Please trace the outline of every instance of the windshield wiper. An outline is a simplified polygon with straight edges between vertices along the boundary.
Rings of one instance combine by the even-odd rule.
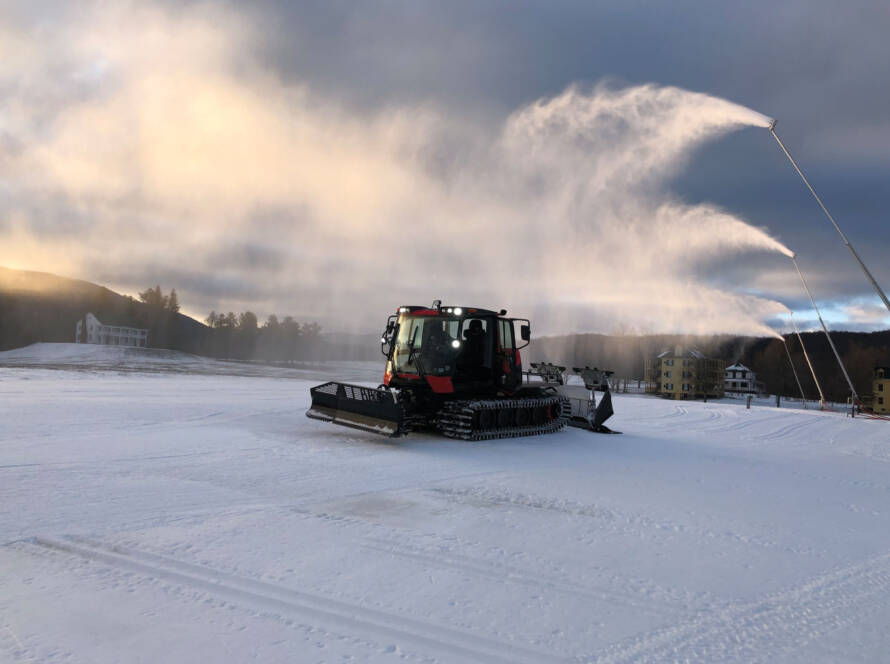
[[[408,364],[409,366],[413,361],[418,371],[418,375],[423,376],[424,374],[423,368],[419,356],[416,356],[416,340],[417,334],[420,328],[415,326],[411,340],[408,345],[409,349]]]

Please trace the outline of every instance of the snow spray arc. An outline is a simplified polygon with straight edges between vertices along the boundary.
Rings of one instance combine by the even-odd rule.
[[[300,301],[300,315],[333,326],[347,309],[356,327],[377,326],[378,312],[404,301],[427,302],[430,282],[447,301],[500,302],[548,324],[549,332],[625,327],[651,331],[771,333],[764,321],[783,310],[776,302],[713,284],[699,264],[738,251],[787,252],[770,234],[711,204],[688,205],[671,194],[669,182],[701,143],[745,126],[768,126],[768,118],[729,101],[677,88],[657,86],[571,88],[499,118],[430,103],[358,109],[302,83],[271,76],[266,63],[249,55],[265,36],[260,27],[203,4],[174,15],[143,4],[87,5],[75,24],[48,35],[35,31],[27,88],[16,87],[7,129],[19,146],[3,165],[17,223],[0,229],[0,263],[19,264],[26,255],[29,269],[63,270],[89,278],[112,274],[183,273],[181,294],[196,310],[262,308],[260,313],[285,310]],[[44,233],[47,219],[89,219],[61,234]],[[95,70],[95,62],[104,62],[84,96],[79,73]],[[112,137],[112,150],[94,150]],[[47,36],[60,48],[41,48]]]

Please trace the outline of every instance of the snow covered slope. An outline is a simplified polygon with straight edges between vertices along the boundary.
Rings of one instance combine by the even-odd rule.
[[[680,403],[616,394],[614,424],[623,436],[599,436],[574,429],[555,435],[478,443],[453,442],[422,434],[394,441],[306,419],[309,381],[292,372],[255,376],[155,371],[157,362],[125,371],[68,370],[8,366],[15,360],[3,353],[0,375],[0,661],[75,662],[523,662],[739,661],[788,662],[881,661],[890,650],[890,425],[836,414],[717,403]],[[358,365],[352,377],[376,382],[378,367]]]
[[[72,343],[36,343],[28,346],[0,352],[0,363],[12,365],[44,365],[48,366],[69,365],[95,366],[104,367],[115,365],[123,365],[144,366],[152,364],[181,364],[186,366],[201,362],[203,358],[185,353],[163,349]]]
[[[346,380],[358,380],[367,379],[376,384],[382,377],[382,367],[380,362],[296,362],[285,368],[253,362],[215,359],[172,350],[89,344],[65,343],[37,343],[24,347],[0,352],[0,367],[46,368],[70,370],[97,371],[112,370],[124,372],[165,372],[199,374],[218,374],[248,376],[302,377],[316,380],[323,379],[333,373]]]

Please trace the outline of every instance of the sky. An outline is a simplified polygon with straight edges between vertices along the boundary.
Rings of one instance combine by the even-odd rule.
[[[176,288],[186,311],[201,319],[210,311],[245,310],[318,320],[328,329],[374,330],[398,304],[444,301],[507,309],[532,318],[537,331],[728,332],[763,334],[785,329],[786,306],[806,328],[815,320],[787,253],[793,250],[832,328],[869,330],[890,327],[889,315],[767,131],[762,117],[777,118],[776,129],[883,288],[890,288],[886,210],[890,208],[889,13],[882,2],[695,3],[499,2],[260,2],[0,3],[0,265],[87,279],[130,294],[155,284]]]

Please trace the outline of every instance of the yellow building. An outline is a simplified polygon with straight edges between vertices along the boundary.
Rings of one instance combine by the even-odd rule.
[[[874,371],[873,386],[873,396],[872,405],[875,413],[885,414],[890,413],[890,367],[875,367]]]
[[[646,365],[647,392],[660,395],[667,398],[681,399],[723,398],[724,394],[724,379],[725,361],[717,359],[707,358],[698,350],[690,347],[677,346],[661,353],[654,358],[647,360]]]

